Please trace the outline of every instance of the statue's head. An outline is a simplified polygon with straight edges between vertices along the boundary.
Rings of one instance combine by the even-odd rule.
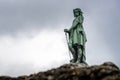
[[[82,14],[82,12],[80,8],[75,8],[77,9],[73,9],[74,17],[76,17]]]

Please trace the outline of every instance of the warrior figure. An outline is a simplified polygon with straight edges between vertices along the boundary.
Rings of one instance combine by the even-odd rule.
[[[82,9],[77,8],[73,10],[73,12],[75,19],[73,21],[72,25],[70,29],[64,29],[64,32],[68,33],[69,37],[69,40],[68,45],[69,49],[71,52],[73,56],[73,59],[69,61],[72,63],[81,63],[88,64],[86,63],[85,48],[85,44],[87,41],[86,35],[82,24],[83,24],[83,20],[84,20],[83,14],[81,10]]]

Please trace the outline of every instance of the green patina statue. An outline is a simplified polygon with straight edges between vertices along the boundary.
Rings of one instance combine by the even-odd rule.
[[[81,10],[82,9],[77,8],[73,10],[74,15],[75,19],[73,21],[72,25],[70,29],[64,29],[64,32],[68,33],[69,37],[68,45],[69,49],[71,52],[73,56],[73,59],[69,61],[72,63],[82,63],[87,65],[86,61],[85,50],[85,44],[87,41],[86,35],[82,24],[83,24],[83,22],[84,18],[82,14],[83,14]]]

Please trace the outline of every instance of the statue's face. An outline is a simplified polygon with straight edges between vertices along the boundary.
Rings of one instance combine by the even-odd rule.
[[[74,11],[74,16],[77,17],[80,15],[80,12],[77,10]]]

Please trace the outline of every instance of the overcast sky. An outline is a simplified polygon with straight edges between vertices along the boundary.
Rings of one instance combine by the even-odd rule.
[[[74,18],[73,13],[73,9],[77,8],[81,8],[83,12],[84,18],[84,28],[87,36],[86,51],[87,61],[89,65],[102,64],[102,63],[107,61],[111,61],[118,65],[120,68],[120,62],[119,64],[120,58],[119,59],[120,53],[120,48],[119,50],[120,45],[119,40],[120,42],[119,30],[120,32],[120,11],[119,9],[120,5],[120,1],[118,0],[0,0],[0,75],[7,75],[14,76],[27,75],[41,71],[44,71],[52,68],[57,67],[63,64],[69,63],[70,58],[69,57],[68,50],[66,42],[65,35],[63,31],[66,28],[70,28],[71,25]]]

